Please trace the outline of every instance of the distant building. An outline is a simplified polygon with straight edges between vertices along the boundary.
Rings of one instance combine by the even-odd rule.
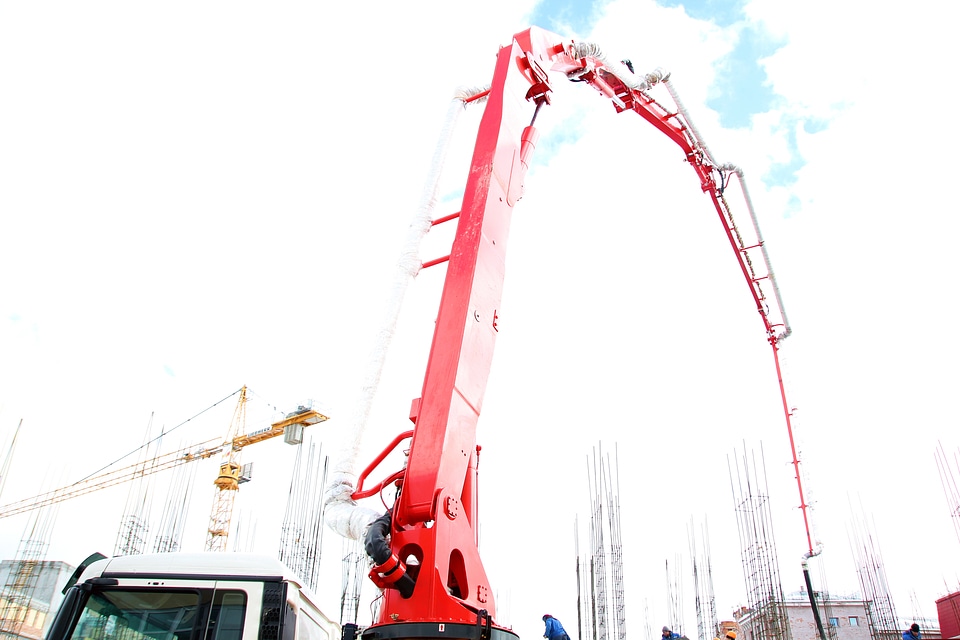
[[[74,566],[58,561],[40,561],[28,562],[4,560],[0,562],[0,639],[22,638],[28,640],[40,640],[63,598],[61,590],[75,570]]]
[[[819,615],[828,640],[899,640],[911,622],[904,623],[904,629],[889,629],[879,630],[875,638],[871,631],[867,610],[869,603],[860,599],[818,594]],[[787,626],[778,640],[819,640],[820,637],[812,609],[806,593],[789,594],[779,607],[787,621]],[[736,611],[743,633],[737,640],[775,640],[771,638],[763,638],[752,630],[754,615],[748,608]],[[920,620],[922,640],[942,640],[940,631],[930,620]]]
[[[862,600],[833,598],[831,597],[821,603],[819,614],[826,633],[837,640],[872,640],[866,605]],[[809,599],[789,600],[785,603],[794,640],[811,639],[820,638]],[[934,640],[926,635],[924,640]],[[895,637],[899,640],[901,630]]]

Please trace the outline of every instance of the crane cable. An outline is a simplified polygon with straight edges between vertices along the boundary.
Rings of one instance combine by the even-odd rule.
[[[67,486],[73,486],[81,483],[99,474],[105,470],[110,468],[126,458],[134,454],[163,437],[168,435],[173,431],[211,410],[242,391],[241,388],[218,401],[189,418],[188,418],[169,430],[144,443],[139,447],[108,464]]]

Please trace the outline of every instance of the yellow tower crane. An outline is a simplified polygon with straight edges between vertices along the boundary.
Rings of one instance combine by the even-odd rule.
[[[240,485],[249,479],[240,463],[240,455],[243,447],[284,434],[284,441],[289,444],[299,444],[302,440],[302,428],[327,420],[327,417],[310,408],[302,406],[279,421],[272,424],[270,428],[244,435],[246,415],[246,399],[247,386],[240,389],[240,395],[223,452],[219,473],[214,483],[216,491],[210,517],[205,547],[205,551],[226,551],[235,497]]]
[[[237,488],[245,479],[239,463],[239,452],[244,447],[283,435],[287,444],[301,443],[303,428],[328,420],[328,416],[303,406],[266,428],[247,434],[242,432],[245,427],[245,410],[247,389],[245,385],[240,391],[240,396],[228,436],[218,444],[215,438],[124,467],[86,478],[75,483],[22,500],[0,506],[0,519],[34,510],[195,461],[222,454],[222,461],[216,481],[217,495],[208,533],[207,550],[220,550],[225,548],[230,517],[230,512],[222,516],[218,502],[221,497],[232,502]],[[216,537],[215,544],[210,543]]]

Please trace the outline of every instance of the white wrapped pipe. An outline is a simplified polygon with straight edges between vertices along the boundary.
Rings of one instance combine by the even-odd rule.
[[[378,389],[387,352],[394,336],[404,297],[409,283],[417,276],[422,265],[419,246],[431,227],[442,170],[458,118],[468,101],[487,90],[463,87],[457,90],[448,110],[418,209],[408,229],[388,298],[383,321],[367,364],[359,393],[347,429],[349,437],[336,460],[330,479],[324,494],[325,521],[329,527],[341,535],[351,539],[362,539],[366,529],[381,513],[359,506],[351,497],[356,488],[356,464],[368,418]]]
[[[722,171],[730,172],[736,175],[742,191],[751,220],[757,241],[759,245],[767,272],[767,277],[771,284],[778,309],[784,328],[782,332],[776,336],[777,341],[781,342],[790,336],[792,332],[782,301],[779,288],[770,261],[765,242],[762,235],[750,195],[743,177],[743,170],[739,167],[729,163],[717,167]]]

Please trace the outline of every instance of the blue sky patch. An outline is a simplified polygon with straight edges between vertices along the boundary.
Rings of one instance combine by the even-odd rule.
[[[581,0],[541,0],[534,8],[530,16],[529,23],[534,26],[559,33],[568,29],[572,29],[578,34],[588,34],[596,21],[597,9],[606,3],[602,1],[588,2]]]
[[[742,19],[742,8],[746,2],[739,0],[687,0],[683,1],[671,0],[658,0],[659,5],[672,8],[683,7],[687,15],[698,20],[710,21],[720,26],[729,26]]]
[[[775,96],[768,84],[766,73],[759,61],[775,52],[781,43],[775,42],[766,35],[752,28],[745,28],[739,32],[739,39],[735,48],[724,61],[724,67],[717,73],[716,83],[707,102],[709,106],[720,114],[721,123],[728,128],[741,128],[749,126],[752,116],[769,110],[773,104]]]
[[[710,22],[720,27],[735,30],[738,39],[732,51],[720,62],[715,81],[708,94],[707,105],[718,113],[721,125],[729,129],[742,129],[750,127],[754,115],[768,112],[776,106],[777,97],[769,84],[765,70],[759,62],[773,54],[786,43],[776,39],[769,33],[746,21],[743,12],[746,0],[656,0],[662,7],[681,8],[693,19]],[[571,29],[580,34],[588,34],[593,28],[596,18],[606,1],[588,2],[581,0],[540,0],[530,16],[530,24],[560,33]],[[796,182],[796,172],[805,164],[797,150],[796,131],[799,121],[791,119],[781,122],[789,151],[789,160],[773,165],[761,179],[768,185],[788,186]],[[568,140],[543,141],[537,155],[541,158],[549,157]],[[824,130],[829,124],[824,120],[807,120],[802,123],[805,133],[814,133]],[[578,134],[572,131],[568,138],[575,140]]]
[[[712,22],[721,27],[735,28],[738,38],[735,47],[722,61],[717,73],[715,83],[710,89],[707,105],[718,113],[722,127],[732,129],[749,128],[754,115],[768,112],[775,107],[777,98],[769,84],[766,72],[759,62],[776,52],[785,43],[775,39],[770,34],[743,21],[743,2],[718,0],[658,0],[662,6],[682,7],[691,18]],[[788,186],[796,182],[796,172],[805,164],[797,148],[795,119],[789,118],[780,123],[785,136],[789,155],[788,161],[773,164],[761,179],[767,186]],[[828,125],[825,121],[805,121],[802,125],[809,134],[823,129]]]
[[[805,120],[803,125],[805,133],[810,134],[818,133],[825,130],[829,125],[828,119],[818,118],[816,119],[809,119]]]
[[[788,186],[796,182],[796,172],[806,164],[799,153],[797,142],[796,129],[799,122],[794,118],[786,118],[780,122],[779,127],[785,134],[789,156],[787,161],[772,164],[766,174],[761,178],[764,183],[770,186]],[[806,128],[807,122],[802,125]]]

